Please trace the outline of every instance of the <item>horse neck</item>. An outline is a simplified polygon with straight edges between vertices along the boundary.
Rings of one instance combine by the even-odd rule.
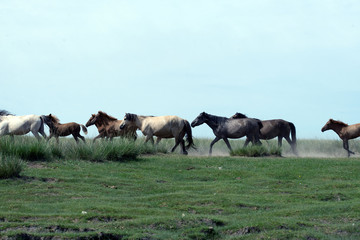
[[[51,121],[51,123],[52,124],[48,125],[51,130],[55,132],[58,130],[59,125],[62,125],[58,122]]]
[[[212,115],[208,114],[209,117],[205,120],[205,122],[209,127],[213,129],[218,127],[219,126],[221,122],[222,122],[227,118]]]
[[[102,115],[98,121],[99,121],[99,124],[106,125],[107,125],[111,122],[117,121],[117,118],[116,120],[104,115],[103,116]]]
[[[141,127],[143,123],[143,121],[149,116],[136,115],[135,121],[134,122],[137,127],[141,129]]]
[[[344,128],[348,127],[347,126],[340,124],[335,124],[337,123],[333,124],[329,127],[329,128],[336,132],[340,137],[340,138],[342,137]]]
[[[104,124],[103,123],[99,121],[95,121],[95,123],[94,123],[97,128],[101,128]]]

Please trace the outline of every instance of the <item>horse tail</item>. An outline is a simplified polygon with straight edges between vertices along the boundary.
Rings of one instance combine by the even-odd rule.
[[[40,116],[41,124],[38,131],[40,132],[44,132],[44,126],[45,122],[44,115],[42,115]]]
[[[294,124],[290,122],[289,123],[291,133],[292,141],[293,144],[296,144],[296,129]]]
[[[82,124],[79,125],[81,126],[83,133],[84,131],[84,133],[86,136],[88,132],[86,127]]]
[[[192,130],[190,124],[187,120],[184,120],[184,128],[186,135],[187,146],[185,147],[187,150],[192,147],[194,149],[196,149],[196,147],[193,141],[192,134]]]

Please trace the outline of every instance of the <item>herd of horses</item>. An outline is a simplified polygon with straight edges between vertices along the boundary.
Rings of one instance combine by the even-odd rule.
[[[56,116],[51,114],[38,116],[34,115],[16,116],[4,110],[0,110],[0,136],[7,135],[13,136],[26,134],[30,132],[39,140],[41,139],[40,134],[47,140],[55,136],[57,143],[60,137],[72,135],[77,143],[79,138],[85,142],[85,138],[80,133],[81,129],[87,135],[87,126],[96,125],[99,134],[92,140],[95,141],[99,138],[108,139],[112,139],[119,136],[136,140],[137,136],[136,131],[139,129],[145,137],[145,142],[151,141],[154,145],[154,136],[157,137],[156,143],[160,142],[162,138],[175,138],[175,144],[171,151],[174,152],[178,145],[181,145],[181,152],[185,155],[190,148],[196,149],[192,135],[192,128],[205,123],[214,131],[215,139],[211,142],[209,153],[211,156],[213,144],[222,139],[226,144],[231,152],[232,149],[228,139],[234,139],[246,137],[244,146],[247,146],[250,142],[254,145],[260,145],[262,140],[269,140],[277,137],[279,147],[281,147],[283,137],[290,145],[293,153],[297,155],[296,144],[296,130],[293,123],[281,119],[265,120],[260,120],[256,118],[250,118],[241,113],[237,113],[229,118],[212,115],[204,112],[200,113],[190,124],[188,121],[177,116],[148,116],[126,113],[122,120],[113,117],[104,112],[100,111],[96,114],[92,114],[88,122],[84,125],[73,122],[62,124]],[[330,119],[321,130],[323,132],[330,129],[336,132],[343,141],[343,147],[347,151],[348,157],[355,152],[349,150],[348,140],[356,138],[360,135],[360,124],[349,125],[342,122]],[[44,125],[48,125],[50,135],[47,137],[44,130]]]

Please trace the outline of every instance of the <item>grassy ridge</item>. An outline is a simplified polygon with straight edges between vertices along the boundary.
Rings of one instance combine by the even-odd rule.
[[[65,160],[46,162],[30,162],[19,179],[0,180],[0,187],[6,194],[0,194],[0,236],[42,236],[68,238],[82,238],[135,239],[254,239],[264,238],[277,239],[291,238],[304,239],[330,239],[359,238],[360,215],[360,199],[358,175],[360,164],[359,159],[269,158],[205,157],[194,157],[174,155],[140,157],[135,161],[113,161],[97,162],[73,160]]]
[[[340,141],[299,140],[298,148],[301,158],[261,158],[229,157],[229,151],[223,142],[218,142],[214,147],[214,153],[224,157],[208,157],[208,151],[211,139],[195,139],[199,151],[191,151],[189,157],[176,154],[146,155],[149,153],[168,152],[174,144],[172,140],[164,141],[158,146],[143,144],[143,138],[135,142],[127,142],[119,139],[112,142],[101,141],[94,144],[90,142],[77,144],[71,139],[62,139],[59,145],[54,142],[38,142],[32,138],[25,137],[12,140],[5,138],[0,139],[1,158],[7,160],[6,164],[19,161],[19,165],[24,167],[23,158],[27,164],[18,178],[0,180],[0,203],[0,238],[8,236],[18,239],[35,239],[39,237],[55,238],[112,239],[279,239],[289,238],[304,239],[329,239],[360,238],[358,230],[360,226],[360,201],[358,174],[360,163],[359,158],[334,158],[338,155],[346,157]],[[351,141],[349,147],[359,153],[360,145],[358,141]],[[241,148],[243,141],[230,141],[234,149]],[[290,148],[285,142],[282,150],[284,154],[291,156]],[[262,142],[267,148],[276,147],[276,141]],[[320,158],[304,157],[306,153],[332,157]]]

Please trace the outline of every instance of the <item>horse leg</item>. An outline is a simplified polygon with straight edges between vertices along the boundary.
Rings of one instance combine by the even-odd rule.
[[[95,141],[95,140],[101,137],[102,138],[104,137],[100,135],[102,134],[100,134],[94,138],[93,141],[94,143]]]
[[[185,142],[183,139],[180,143],[182,148],[182,152],[185,156],[186,155],[189,153],[186,151]]]
[[[151,141],[151,142],[154,146],[154,140],[152,135],[147,135],[145,141],[146,144],[150,139]]]
[[[161,137],[157,137],[156,141],[156,145],[158,145],[162,138]]]
[[[47,138],[47,142],[53,137],[53,133],[50,133],[49,137]]]
[[[57,144],[59,144],[59,136],[55,136]]]
[[[231,145],[230,144],[227,138],[223,138],[223,139],[230,151],[232,151]]]
[[[44,129],[40,129],[40,131],[39,131],[41,135],[42,135],[44,139],[47,139],[47,137],[44,131]]]
[[[211,142],[210,147],[209,154],[211,157],[212,153],[212,148],[215,143],[221,139],[221,138],[216,136],[216,138]]]
[[[85,143],[86,143],[85,138],[79,134],[78,133],[78,137]]]
[[[247,137],[243,147],[247,147],[248,143],[249,145],[250,139],[248,137]]]
[[[77,144],[78,142],[78,136],[77,135],[73,133],[72,135],[74,138],[76,142]]]
[[[39,136],[38,132],[34,131],[32,131],[33,134],[37,139],[39,142],[41,139],[40,134]]]
[[[347,138],[346,140],[343,140],[343,147],[346,151],[347,149],[348,155],[349,158],[350,156],[350,154],[355,154],[355,153],[349,150],[349,146]]]
[[[278,147],[282,147],[282,139],[283,137],[282,136],[278,136]],[[287,138],[285,139],[289,142],[290,146],[291,144]]]
[[[175,152],[174,151],[176,148],[180,143],[181,142],[179,138],[175,138],[175,145],[172,149],[171,152]]]

